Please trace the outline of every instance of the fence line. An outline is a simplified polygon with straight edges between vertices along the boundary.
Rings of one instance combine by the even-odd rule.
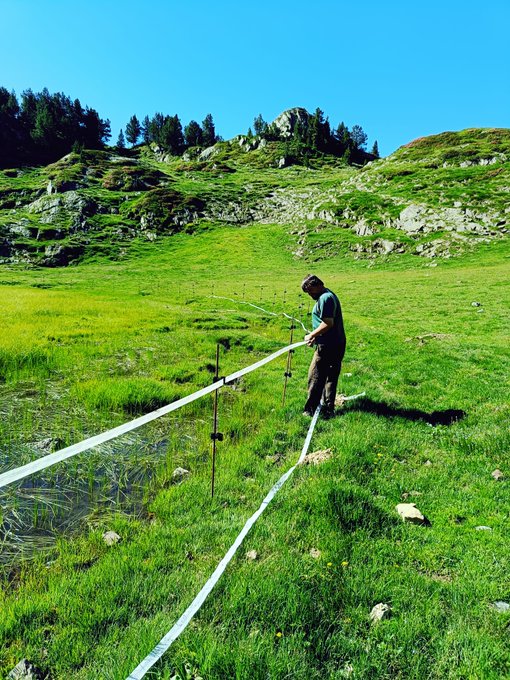
[[[302,461],[306,455],[321,407],[316,410],[309,428],[304,445],[297,463],[288,470],[273,486],[262,502],[259,508],[246,522],[243,528],[213,573],[188,607],[175,624],[138,666],[132,671],[127,680],[141,680],[153,665],[158,661],[171,645],[187,627],[193,617],[201,607],[223,573],[251,528],[283,485]]]
[[[262,502],[258,510],[248,519],[232,545],[229,549],[205,584],[175,624],[127,678],[127,680],[141,680],[151,668],[163,655],[186,628],[194,616],[202,606],[242,543],[249,531],[287,480],[293,473],[297,466],[302,463],[308,451],[321,408],[320,404],[315,412],[309,427],[301,453],[298,460],[273,486]],[[343,401],[350,401],[364,396],[365,392],[347,397]]]
[[[228,376],[217,381],[210,385],[174,402],[117,427],[35,460],[27,464],[0,474],[0,488],[24,478],[101,444],[116,438],[182,407],[216,390],[246,374],[260,367],[291,350],[307,344],[302,341],[285,347],[259,361]]]
[[[232,298],[211,294],[207,297],[212,298],[221,299],[230,301],[236,304],[243,304],[251,306],[269,315],[277,317],[280,316],[280,314],[267,310],[260,306],[250,302],[242,300],[236,300]],[[306,333],[310,333],[310,330],[305,327],[302,321],[284,312],[280,313],[282,315],[290,320],[295,321],[301,325],[303,329]]]

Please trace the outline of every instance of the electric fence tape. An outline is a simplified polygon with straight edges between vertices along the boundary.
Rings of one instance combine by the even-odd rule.
[[[0,488],[24,478],[101,444],[116,438],[182,407],[216,390],[242,376],[257,369],[289,351],[307,344],[303,341],[299,341],[279,350],[265,358],[183,398],[117,427],[35,460],[27,464],[0,474]]]
[[[265,313],[269,315],[277,317],[280,314],[265,309],[260,306],[250,302],[242,300],[235,300],[235,299],[222,296],[218,296],[213,294],[208,297],[212,298],[226,300],[230,301],[236,304],[241,304],[248,305]],[[280,313],[287,318],[300,324],[306,333],[310,333],[310,330],[305,327],[302,321],[284,312]]]
[[[273,486],[262,502],[259,508],[247,521],[236,539],[205,584],[191,603],[175,624],[138,666],[132,672],[126,680],[141,680],[149,670],[163,655],[186,628],[194,616],[199,610],[225,570],[251,528],[287,480],[293,473],[297,466],[301,464],[306,456],[320,411],[320,405],[316,410],[310,424],[302,450],[297,463],[288,470]],[[345,397],[343,401],[349,401],[364,396],[364,392],[359,394]]]
[[[174,625],[138,666],[132,671],[127,680],[140,680],[148,671],[162,656],[186,628],[195,614],[201,607],[223,573],[251,528],[283,485],[292,474],[297,466],[302,462],[307,452],[320,410],[319,405],[312,419],[302,451],[297,463],[288,470],[276,483],[271,489],[262,502],[259,508],[247,521],[236,539],[205,584],[192,602]]]

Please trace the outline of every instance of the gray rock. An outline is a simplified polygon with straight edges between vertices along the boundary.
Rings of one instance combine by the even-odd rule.
[[[416,504],[412,503],[399,503],[395,508],[398,514],[399,514],[403,521],[415,524],[424,525],[430,524],[427,519],[416,506]]]
[[[190,475],[190,471],[187,470],[181,467],[178,467],[173,471],[172,476],[172,481],[179,483],[183,481],[184,479]]]
[[[8,680],[43,680],[44,676],[41,670],[26,659],[23,659],[11,670],[7,676]]]
[[[417,233],[424,230],[425,226],[425,219],[427,212],[426,208],[423,206],[411,204],[401,211],[398,221],[398,226],[409,234]]]
[[[503,601],[496,601],[492,603],[492,607],[497,611],[501,613],[504,613],[510,611],[510,603]]]
[[[63,447],[64,441],[58,438],[48,437],[32,443],[32,447],[40,451],[48,452],[52,452],[57,450]]]
[[[199,160],[205,161],[210,159],[216,156],[219,152],[219,148],[215,145],[208,147],[201,152],[199,156]]]
[[[29,220],[25,218],[21,218],[18,222],[14,223],[6,224],[6,229],[10,231],[11,233],[16,234],[25,238],[30,238],[32,235],[31,224]]]
[[[368,224],[363,217],[361,220],[354,225],[354,229],[355,233],[359,236],[368,236],[374,233],[373,229]]]
[[[278,162],[278,168],[282,168],[286,167],[287,161],[286,157],[281,157]]]
[[[475,301],[471,303],[471,306],[474,307],[480,307],[482,303]]]
[[[307,110],[301,107],[297,107],[285,111],[278,116],[271,124],[276,130],[280,137],[285,138],[289,138],[294,134],[295,126],[299,123],[303,129],[307,128],[309,123],[310,115]]]
[[[475,527],[475,530],[480,531],[492,531],[492,528],[488,526],[482,525],[480,525]]]
[[[258,554],[256,550],[251,550],[246,553],[246,559],[249,560],[254,561],[258,559]]]
[[[370,613],[369,617],[372,624],[376,624],[385,619],[389,618],[391,615],[391,608],[389,604],[383,603],[379,603],[374,606]]]
[[[491,474],[492,477],[497,481],[501,481],[505,479],[505,476],[500,469],[495,469]]]
[[[112,531],[108,531],[103,534],[102,538],[106,545],[110,546],[114,545],[120,541],[121,541],[121,538],[116,532]]]

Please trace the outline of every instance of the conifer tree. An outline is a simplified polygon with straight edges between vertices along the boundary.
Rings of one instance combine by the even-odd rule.
[[[116,147],[119,151],[121,150],[125,150],[125,140],[122,128],[119,133],[116,145]]]
[[[181,122],[177,114],[173,116],[166,116],[163,125],[161,129],[159,142],[170,151],[171,154],[176,155],[180,154],[182,152],[184,145],[184,139]]]
[[[150,120],[148,115],[146,115],[142,121],[141,130],[142,137],[145,144],[149,144],[152,140],[151,141],[150,128]]]
[[[354,125],[351,130],[350,134],[354,148],[359,149],[365,149],[368,137],[360,125]]]
[[[379,150],[378,148],[378,144],[377,140],[375,140],[372,148],[371,153],[373,155],[377,158],[380,158]]]
[[[259,114],[254,120],[253,124],[253,128],[256,135],[259,135],[264,133],[267,129],[267,124],[264,120],[261,114]]]
[[[129,143],[133,146],[136,144],[140,136],[141,130],[141,126],[135,114],[130,119],[126,127],[126,138]]]
[[[209,112],[206,116],[202,124],[203,138],[203,143],[206,147],[214,145],[216,143],[217,139],[212,115]]]
[[[188,125],[185,126],[184,131],[184,137],[186,147],[202,146],[203,142],[203,132],[201,127],[197,121],[191,120]]]

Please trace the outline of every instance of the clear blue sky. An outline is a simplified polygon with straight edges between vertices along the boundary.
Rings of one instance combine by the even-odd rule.
[[[24,89],[60,91],[92,107],[112,122],[112,143],[133,113],[140,117],[160,111],[168,115],[178,113],[184,126],[191,118],[201,122],[207,113],[212,113],[218,133],[227,138],[245,132],[259,112],[269,122],[287,108],[302,106],[311,111],[320,106],[335,127],[342,119],[349,127],[360,123],[369,136],[369,148],[377,138],[382,156],[416,137],[469,127],[510,127],[510,1],[411,0],[302,1],[155,0],[136,2],[132,0],[0,0],[0,84],[19,93]]]

